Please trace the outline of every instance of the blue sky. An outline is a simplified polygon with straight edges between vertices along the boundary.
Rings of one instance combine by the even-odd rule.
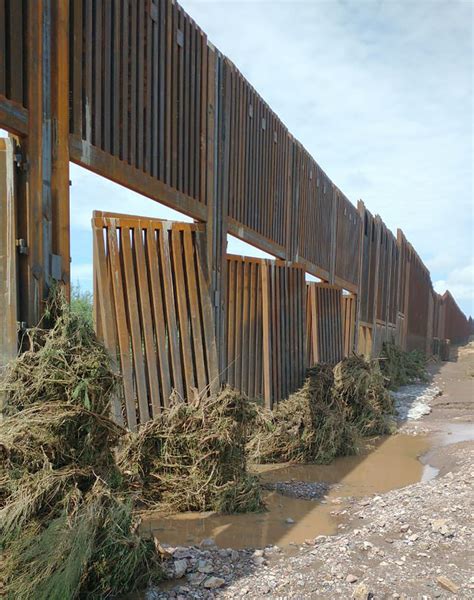
[[[465,312],[474,314],[473,209],[473,5],[471,1],[363,0],[242,2],[183,0],[182,4],[218,48],[232,60],[354,204],[361,197],[372,212],[379,213],[393,232],[400,226],[431,271],[436,291],[450,289]],[[72,189],[73,280],[91,286],[91,251],[90,218],[93,208],[172,217],[170,211],[73,166],[71,171]],[[231,251],[241,252],[244,245],[230,244]]]

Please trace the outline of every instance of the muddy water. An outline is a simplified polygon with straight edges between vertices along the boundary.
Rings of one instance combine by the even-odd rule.
[[[427,436],[395,435],[369,442],[363,453],[357,456],[339,458],[329,465],[267,465],[258,470],[263,482],[291,481],[324,482],[332,486],[322,500],[306,500],[289,497],[273,491],[266,494],[265,499],[268,510],[262,513],[238,515],[217,515],[213,513],[187,513],[165,517],[154,517],[144,522],[143,529],[152,531],[161,542],[173,545],[197,545],[203,538],[212,537],[218,546],[228,548],[264,547],[271,544],[286,546],[292,543],[301,543],[308,538],[335,533],[340,519],[331,513],[345,505],[344,499],[389,491],[437,475],[419,461],[419,457],[431,447],[430,440]],[[295,523],[286,523],[289,518]]]

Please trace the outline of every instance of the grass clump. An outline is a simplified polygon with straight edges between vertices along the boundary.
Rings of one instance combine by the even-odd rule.
[[[136,487],[142,500],[149,505],[172,511],[200,511],[211,510],[225,513],[254,511],[263,508],[258,480],[247,472],[245,446],[255,423],[257,407],[239,393],[225,387],[220,393],[210,398],[200,397],[187,404],[177,400],[152,421],[145,424],[135,433],[130,433],[123,447],[119,461],[120,467],[132,485]]]
[[[259,409],[258,426],[248,446],[249,455],[254,461],[263,463],[282,462],[297,462],[330,463],[336,456],[354,453],[357,445],[357,434],[348,419],[348,409],[338,396],[333,394],[334,374],[330,364],[320,364],[308,370],[306,379],[302,387],[285,401],[281,402],[273,412],[265,409]]]
[[[38,600],[111,597],[134,589],[161,575],[153,542],[138,537],[132,510],[131,494],[124,484],[115,460],[114,450],[125,432],[109,418],[110,401],[116,382],[106,351],[96,339],[90,324],[71,311],[59,295],[50,306],[50,317],[56,323],[50,331],[36,330],[29,333],[30,349],[12,362],[2,385],[6,399],[6,417],[0,421],[0,508],[3,593],[6,598]]]
[[[347,417],[351,424],[362,437],[390,433],[393,428],[393,418],[394,410],[393,401],[385,386],[385,379],[376,361],[367,361],[361,356],[353,355],[343,360],[334,367],[334,382],[333,395],[338,398],[341,403],[347,407]]]
[[[273,462],[328,463],[338,456],[354,454],[358,451],[362,437],[391,432],[393,425],[393,402],[384,384],[385,380],[377,364],[366,360],[362,357],[352,356],[333,366],[329,364],[320,364],[308,370],[305,382],[301,389],[279,404],[273,412],[263,409],[259,410],[258,424],[248,446],[249,453],[254,462],[269,463]]]
[[[425,354],[418,350],[407,352],[403,351],[400,347],[390,341],[383,344],[380,360],[381,370],[386,379],[390,389],[396,389],[402,386],[418,381],[427,381],[426,366],[426,358]]]

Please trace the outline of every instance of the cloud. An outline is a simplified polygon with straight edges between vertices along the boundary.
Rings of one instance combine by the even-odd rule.
[[[70,178],[72,182],[71,191],[71,227],[76,230],[85,230],[90,231],[92,214],[94,210],[140,215],[158,218],[190,222],[192,219],[151,199],[130,190],[104,178],[96,175],[79,166],[72,164]]]
[[[458,303],[468,316],[474,314],[474,261],[473,263],[452,270],[446,279],[442,279],[434,282],[434,287],[437,292],[443,294],[448,288]]]

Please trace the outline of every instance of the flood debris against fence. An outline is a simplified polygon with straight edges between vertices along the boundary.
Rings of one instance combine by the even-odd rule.
[[[308,370],[303,386],[286,400],[280,403],[274,411],[260,410],[254,434],[251,438],[248,448],[252,460],[259,462],[279,462],[328,463],[338,456],[357,453],[363,437],[389,433],[393,430],[394,424],[393,418],[394,410],[393,402],[386,388],[387,380],[382,374],[376,361],[367,361],[361,357],[351,356],[335,364],[322,363]]]
[[[403,349],[448,355],[449,342],[465,340],[472,328],[448,291],[442,296],[434,292],[429,271],[400,229],[394,236],[378,215],[372,215],[361,200],[356,208],[289,131],[231,61],[214,47],[193,19],[174,0],[144,0],[103,3],[57,0],[4,1],[0,13],[0,126],[14,135],[2,144],[0,172],[8,179],[2,205],[0,272],[9,274],[8,289],[0,289],[10,308],[2,313],[0,357],[8,357],[17,346],[17,323],[23,328],[38,325],[52,282],[68,288],[70,279],[69,160],[192,217],[197,223],[166,225],[125,216],[94,217],[96,323],[99,334],[122,370],[124,392],[112,402],[114,418],[131,428],[159,414],[173,389],[186,398],[194,386],[201,391],[226,381],[243,392],[263,399],[268,407],[283,400],[303,384],[305,369],[321,361],[338,361],[355,351],[369,357],[379,356],[384,342],[394,341]],[[248,261],[225,256],[228,232],[273,255],[281,262]],[[305,272],[323,280],[304,287]]]
[[[2,590],[8,598],[39,599],[111,596],[145,586],[151,580],[159,580],[161,573],[153,540],[140,537],[136,532],[137,524],[132,512],[133,493],[125,485],[116,463],[114,451],[125,431],[110,418],[110,403],[116,382],[106,350],[96,339],[91,327],[70,312],[63,301],[59,312],[55,309],[56,323],[49,331],[37,329],[29,332],[30,349],[12,362],[2,384],[6,399],[6,417],[0,421],[0,546],[2,550]]]

